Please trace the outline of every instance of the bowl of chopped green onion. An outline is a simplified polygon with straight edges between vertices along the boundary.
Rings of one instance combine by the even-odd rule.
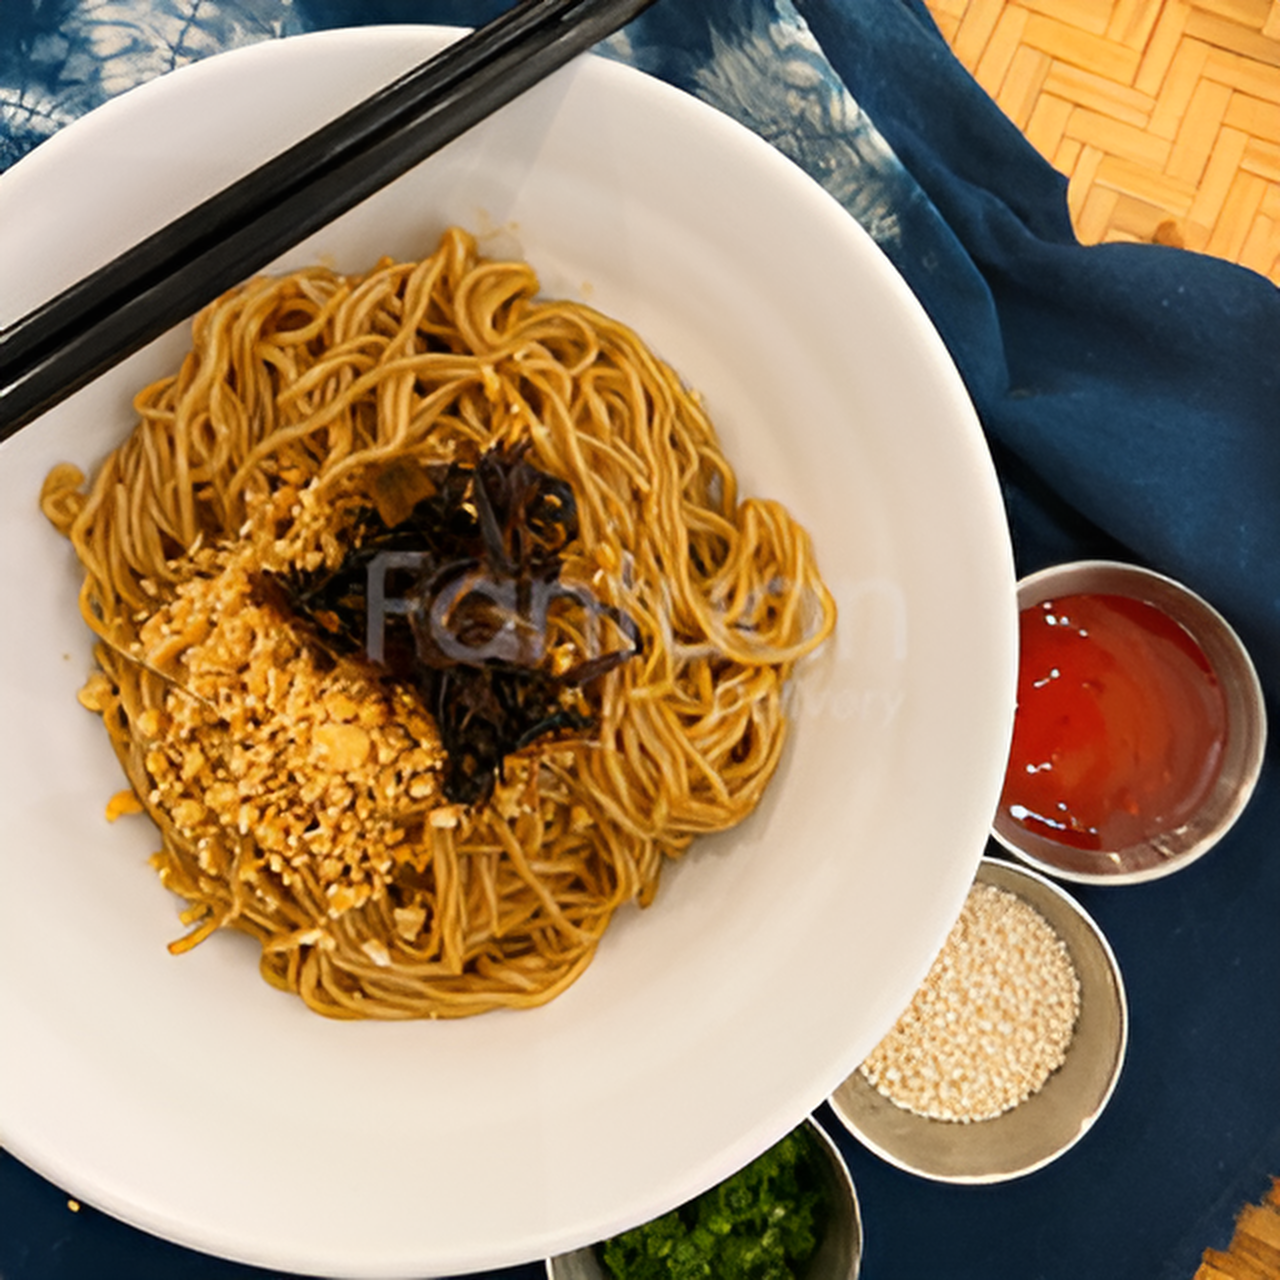
[[[817,1122],[810,1118],[742,1169],[694,1199],[649,1222],[593,1245],[547,1260],[548,1280],[814,1280],[857,1280],[863,1246],[860,1213],[852,1179],[838,1148]]]

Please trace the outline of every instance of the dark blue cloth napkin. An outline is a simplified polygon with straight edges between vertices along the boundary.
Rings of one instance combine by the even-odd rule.
[[[945,48],[922,4],[907,0],[796,0],[828,57],[929,201],[892,258],[932,316],[960,368],[1008,480],[1015,536],[1027,535],[1026,557],[1065,554],[1082,518],[1115,542],[1117,552],[1179,578],[1211,600],[1246,636],[1273,697],[1280,691],[1280,290],[1250,270],[1166,246],[1123,244],[1081,247],[1066,212],[1066,180],[1039,157]],[[1062,523],[1063,535],[1042,546],[1045,522]]]
[[[951,55],[919,0],[661,0],[601,51],[668,80],[731,114],[798,162],[865,226],[921,300],[955,359],[987,433],[1005,496],[1018,566],[1024,572],[1054,561],[1099,555],[1139,561],[1188,583],[1228,616],[1253,651],[1274,713],[1280,689],[1280,291],[1260,276],[1215,259],[1155,245],[1080,246],[1070,228],[1064,179],[1044,163]],[[1092,1134],[1053,1167],[1003,1188],[938,1187],[899,1173],[843,1139],[864,1206],[867,1280],[1189,1280],[1206,1245],[1226,1246],[1234,1212],[1280,1168],[1280,785],[1273,749],[1253,803],[1227,841],[1193,868],[1155,885],[1077,894],[1110,936],[1126,973],[1133,1022],[1129,1057],[1118,1093]],[[0,166],[110,95],[180,63],[250,41],[332,26],[402,21],[480,24],[506,5],[485,0],[0,0]],[[0,1152],[0,1276],[4,1280],[241,1279],[265,1273],[192,1255],[85,1210],[71,1214],[63,1194]],[[505,1274],[527,1280],[543,1273],[535,1264]]]

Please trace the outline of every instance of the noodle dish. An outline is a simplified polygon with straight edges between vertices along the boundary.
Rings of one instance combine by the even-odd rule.
[[[451,1276],[562,1254],[658,1217],[745,1167],[819,1106],[896,1023],[961,912],[1002,784],[1014,711],[1016,606],[1004,513],[981,431],[945,348],[888,260],[844,208],[771,147],[707,105],[615,62],[582,58],[0,445],[0,804],[0,1142],[71,1197],[187,1247],[264,1267],[331,1277]],[[10,322],[444,44],[445,28],[371,27],[258,44],[163,75],[60,131],[0,178],[0,323]]]

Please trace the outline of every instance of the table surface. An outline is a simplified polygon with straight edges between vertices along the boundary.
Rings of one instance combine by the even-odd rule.
[[[861,1204],[865,1235],[865,1280],[906,1280],[925,1276],[959,1280],[1190,1280],[1206,1247],[1226,1248],[1238,1209],[1262,1196],[1280,1166],[1280,776],[1273,745],[1253,800],[1236,828],[1209,856],[1173,877],[1143,885],[1112,888],[1068,887],[1108,936],[1123,970],[1132,1018],[1128,1056],[1116,1094],[1092,1131],[1058,1162],[1021,1180],[987,1188],[933,1184],[891,1168],[846,1134],[826,1106],[817,1113],[847,1157]],[[189,1252],[70,1201],[65,1193],[0,1149],[0,1280],[174,1280],[243,1280],[272,1273]],[[30,92],[20,113],[5,96],[25,61],[73,57],[65,42],[76,14],[111,24],[108,9],[146,14],[156,29],[180,17],[192,23],[186,38],[207,53],[244,35],[229,19],[252,11],[261,25],[252,38],[299,30],[287,1],[205,6],[202,29],[199,5],[66,3],[52,6],[4,0],[0,25],[0,162],[5,164],[68,118],[52,108],[39,120]],[[1112,552],[1092,536],[1043,538],[1015,526],[1015,549],[1020,573],[1061,558]],[[98,30],[99,44],[79,51],[105,65],[113,46]],[[539,1260],[491,1276],[530,1278],[544,1274]],[[115,39],[145,40],[140,22],[126,33],[117,13]],[[55,9],[62,15],[57,29],[41,28]],[[158,56],[153,73],[167,69]]]

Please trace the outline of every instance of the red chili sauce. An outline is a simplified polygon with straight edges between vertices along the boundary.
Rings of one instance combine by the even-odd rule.
[[[1220,685],[1205,655],[1187,631],[1154,606],[1120,596],[1079,594],[1037,604],[1020,613],[1020,664],[1012,752],[1000,805],[1025,830],[1080,849],[1116,851],[1182,825],[1208,795],[1219,773],[1226,736],[1226,703]]]

